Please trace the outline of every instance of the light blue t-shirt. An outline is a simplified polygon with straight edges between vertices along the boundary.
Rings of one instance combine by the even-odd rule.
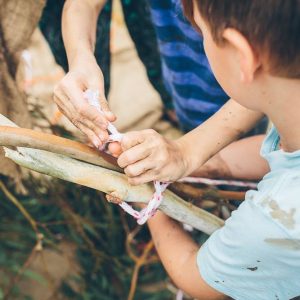
[[[279,149],[279,143],[280,139],[275,128],[272,128],[262,145],[261,154],[268,162],[271,170],[259,184],[257,191],[248,191],[245,200],[226,222],[224,227],[216,231],[199,250],[197,261],[201,275],[208,284],[217,290],[237,300],[288,300],[300,295],[300,150],[292,153],[287,153]]]

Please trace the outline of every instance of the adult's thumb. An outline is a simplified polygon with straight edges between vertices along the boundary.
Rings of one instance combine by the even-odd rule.
[[[100,96],[99,99],[99,103],[100,101],[101,108],[104,114],[108,121],[112,122],[116,120],[116,116],[114,114],[110,109],[107,101],[104,96]]]

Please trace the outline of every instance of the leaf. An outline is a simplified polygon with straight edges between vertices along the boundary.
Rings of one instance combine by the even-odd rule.
[[[23,276],[27,277],[34,280],[35,281],[45,286],[47,285],[47,281],[46,280],[42,275],[35,272],[31,270],[27,269],[23,272]]]

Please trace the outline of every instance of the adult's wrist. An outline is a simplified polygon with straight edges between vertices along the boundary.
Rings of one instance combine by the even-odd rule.
[[[78,48],[75,50],[69,56],[68,54],[69,69],[71,70],[80,67],[82,67],[82,65],[86,65],[87,62],[91,62],[96,63],[96,60],[94,54],[92,50],[85,47],[80,47],[82,48]]]

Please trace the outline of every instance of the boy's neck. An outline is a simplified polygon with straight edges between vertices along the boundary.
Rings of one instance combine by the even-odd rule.
[[[264,90],[262,94],[263,99],[262,111],[268,116],[275,126],[278,131],[280,136],[282,149],[289,153],[300,149],[300,79],[290,79],[275,77],[268,77],[265,83]]]

